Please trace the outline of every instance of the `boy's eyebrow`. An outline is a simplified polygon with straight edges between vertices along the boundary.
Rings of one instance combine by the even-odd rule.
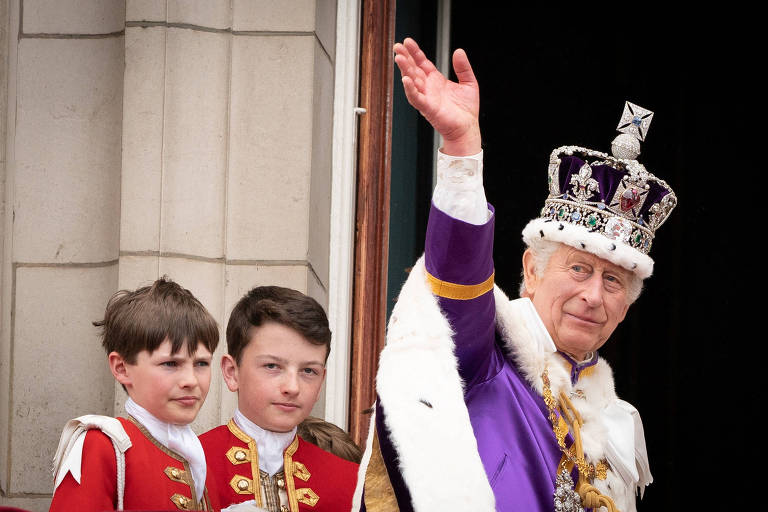
[[[205,360],[212,359],[212,356],[207,356],[203,355],[197,356],[191,357],[193,356],[184,356],[181,351],[180,351],[173,354],[161,356],[161,359],[170,359],[176,361],[180,361],[185,359],[189,357],[195,360]]]
[[[276,356],[269,354],[265,354],[256,356],[257,359],[269,359],[284,364],[288,362],[286,359]],[[306,365],[315,365],[324,366],[324,363],[319,361],[308,361],[300,363],[301,366]]]

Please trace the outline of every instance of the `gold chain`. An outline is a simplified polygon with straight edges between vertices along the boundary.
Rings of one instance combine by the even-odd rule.
[[[605,480],[607,476],[607,465],[604,460],[599,462],[595,465],[587,462],[582,454],[576,453],[575,442],[569,450],[565,444],[565,438],[568,433],[568,427],[558,421],[558,417],[555,411],[558,405],[551,391],[547,368],[542,375],[543,385],[543,398],[549,412],[549,417],[558,445],[565,456],[569,461],[576,465],[580,474],[589,479],[597,478],[601,480]],[[575,423],[573,428],[579,428]]]

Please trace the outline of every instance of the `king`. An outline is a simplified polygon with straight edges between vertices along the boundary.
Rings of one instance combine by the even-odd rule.
[[[485,199],[479,120],[479,88],[466,54],[458,49],[452,59],[458,82],[447,81],[410,38],[393,48],[407,98],[443,137],[444,144],[437,157],[437,183],[433,194],[423,257],[413,267],[390,318],[386,346],[380,357],[376,408],[354,504],[367,511],[578,511],[604,507],[610,511],[634,512],[635,498],[652,481],[639,411],[615,395],[611,368],[598,354],[641,291],[643,280],[651,275],[654,263],[648,253],[656,230],[667,218],[678,200],[668,185],[647,171],[636,159],[653,113],[627,102],[612,154],[575,146],[561,146],[552,152],[548,168],[549,194],[539,215],[524,227],[523,278],[518,299],[511,300],[494,285],[493,241],[495,210]]]

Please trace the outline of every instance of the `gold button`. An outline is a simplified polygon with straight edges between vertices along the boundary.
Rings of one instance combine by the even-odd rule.
[[[285,483],[283,479],[278,479],[277,482],[278,487],[283,488],[285,485]]]
[[[181,496],[179,498],[179,502],[181,506],[186,506],[188,501],[189,500],[185,497]]]
[[[286,506],[285,505],[281,505],[281,512],[289,512],[289,508]]]
[[[244,451],[240,450],[238,450],[235,454],[235,459],[239,461],[242,461],[246,459],[246,455]]]
[[[172,468],[170,472],[172,477],[178,479],[180,476],[180,471],[176,468]]]
[[[249,486],[248,480],[242,479],[237,483],[238,488],[241,490],[247,490]]]

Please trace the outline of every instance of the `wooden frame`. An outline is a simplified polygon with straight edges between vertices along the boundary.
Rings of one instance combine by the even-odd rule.
[[[375,383],[379,354],[385,343],[387,266],[388,260],[388,240],[393,81],[393,54],[395,15],[395,0],[363,0],[361,44],[360,106],[367,111],[360,117],[356,218],[355,260],[349,424],[349,430],[352,437],[360,446],[364,446],[370,418],[369,410],[376,400]]]

